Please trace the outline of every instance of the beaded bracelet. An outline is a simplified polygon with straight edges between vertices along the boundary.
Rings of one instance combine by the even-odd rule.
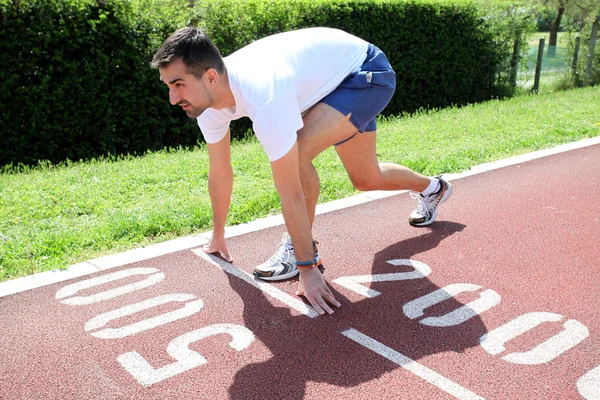
[[[299,268],[312,268],[316,266],[316,258],[315,260],[309,261],[296,261],[296,266]]]

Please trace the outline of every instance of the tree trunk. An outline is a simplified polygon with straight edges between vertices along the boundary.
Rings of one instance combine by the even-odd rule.
[[[586,70],[586,84],[591,84],[594,56],[594,51],[596,44],[598,30],[600,23],[600,16],[597,16],[592,25],[589,48],[588,58]]]
[[[564,6],[560,6],[557,10],[557,14],[553,22],[550,30],[550,34],[548,46],[548,51],[547,53],[548,57],[554,57],[556,53],[557,40],[557,36],[560,26],[561,20],[565,10]]]

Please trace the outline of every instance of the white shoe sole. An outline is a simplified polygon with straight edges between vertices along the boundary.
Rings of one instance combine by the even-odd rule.
[[[453,190],[452,186],[449,181],[448,183],[446,180],[446,182],[448,186],[444,193],[444,194],[441,199],[433,213],[431,218],[427,221],[420,223],[410,223],[410,225],[415,226],[427,226],[432,224],[436,219],[439,207],[448,200],[448,199],[451,195]]]
[[[265,277],[257,276],[257,275],[253,273],[254,276],[258,279],[266,281],[276,281],[289,279],[294,277],[299,274],[299,270],[296,266],[296,268],[287,273],[283,275],[279,275],[271,277]],[[322,265],[322,260],[320,256],[320,254],[317,260],[317,268]]]
[[[297,268],[283,275],[279,275],[271,277],[259,277],[255,275],[254,276],[258,279],[266,281],[276,281],[289,279],[294,277],[299,274],[299,270]]]

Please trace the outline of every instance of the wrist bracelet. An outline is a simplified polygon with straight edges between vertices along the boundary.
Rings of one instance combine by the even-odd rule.
[[[296,266],[299,268],[303,268],[301,267],[308,268],[313,268],[316,264],[316,260],[311,260],[313,261],[296,261]]]

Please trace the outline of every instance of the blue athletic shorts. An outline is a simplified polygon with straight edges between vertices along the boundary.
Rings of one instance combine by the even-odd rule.
[[[396,81],[395,73],[385,55],[380,49],[370,43],[367,50],[367,56],[360,70],[351,74],[331,93],[321,100],[345,115],[352,113],[350,120],[359,132],[376,131],[376,116],[384,109],[391,99],[395,89]],[[336,145],[341,144],[353,138],[355,134]]]

